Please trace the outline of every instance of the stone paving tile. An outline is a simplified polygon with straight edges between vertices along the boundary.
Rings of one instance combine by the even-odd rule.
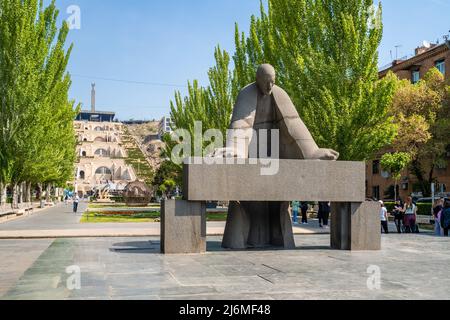
[[[218,294],[218,291],[212,286],[170,286],[166,287],[157,287],[141,288],[143,287],[135,288],[113,288],[112,293],[112,298],[123,296],[159,296],[157,297],[166,296],[176,296],[197,295],[201,295]]]
[[[354,252],[329,250],[329,236],[295,237],[300,247],[295,250],[236,251],[222,250],[220,246],[220,237],[209,238],[208,247],[214,250],[202,255],[160,255],[158,238],[56,239],[15,284],[2,299],[98,299],[102,300],[121,299],[155,300],[162,299],[210,300],[219,299],[374,299],[450,299],[450,279],[442,278],[441,274],[449,270],[450,256],[450,244],[449,240],[422,235],[391,235],[383,237],[383,250],[378,252]],[[81,290],[70,291],[65,288],[67,277],[66,266],[77,265],[81,270]],[[367,289],[367,268],[372,265],[379,266],[381,273],[381,290],[371,290]],[[11,259],[16,257],[10,249],[5,256]],[[9,278],[0,276],[0,291],[2,281]],[[0,240],[0,250],[7,246]],[[11,274],[5,265],[5,274]],[[19,250],[19,244],[14,249]]]
[[[59,288],[50,290],[48,290],[30,291],[24,288],[24,289],[18,287],[7,293],[9,294],[0,299],[9,300],[62,300],[69,297],[70,293],[67,289],[63,288]]]
[[[50,245],[54,241],[50,240],[0,240],[0,297],[7,293],[10,288],[14,286],[27,269],[31,267],[35,261]]]
[[[134,301],[149,301],[160,300],[162,299],[158,296],[148,295],[143,295],[141,296],[114,296],[110,299],[113,300],[121,300],[125,301],[129,300]]]
[[[230,293],[217,294],[197,295],[166,296],[161,296],[161,300],[219,300],[248,300],[252,301],[261,300],[274,300],[270,295],[264,294],[252,294]]]

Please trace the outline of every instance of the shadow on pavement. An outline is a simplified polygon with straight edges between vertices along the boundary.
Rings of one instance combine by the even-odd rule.
[[[160,254],[160,241],[131,241],[129,242],[125,242],[117,243],[113,244],[113,247],[109,249],[111,253],[112,252],[125,253],[131,253],[135,254],[138,253],[146,254],[150,253],[155,254]]]

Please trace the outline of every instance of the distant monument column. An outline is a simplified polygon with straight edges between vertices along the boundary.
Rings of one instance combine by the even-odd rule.
[[[90,84],[92,85],[91,96],[91,111],[94,112],[95,112],[96,97],[95,84],[95,83]]]

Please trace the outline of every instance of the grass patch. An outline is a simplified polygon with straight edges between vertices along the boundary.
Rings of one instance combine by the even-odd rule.
[[[136,207],[131,207],[125,204],[89,204],[88,208],[93,209],[113,208],[134,208]],[[156,204],[154,205],[153,205],[142,207],[138,207],[141,208],[158,208],[161,206]]]
[[[160,212],[126,212],[122,213],[118,212],[109,213],[101,212],[87,212],[83,214],[80,223],[134,223],[155,222],[159,221],[160,217]]]
[[[108,204],[109,205],[103,204],[90,204],[89,203],[88,208],[93,209],[111,208],[126,208],[127,206],[128,205],[124,205]]]
[[[217,213],[207,213],[207,221],[226,221],[227,219],[227,212],[221,212]]]
[[[114,212],[110,213],[104,212],[87,212],[83,214],[80,223],[135,223],[156,222],[160,222],[160,212],[142,212],[124,213]],[[213,221],[217,222],[222,221],[226,221],[227,217],[226,211],[221,213],[207,213],[207,221]]]

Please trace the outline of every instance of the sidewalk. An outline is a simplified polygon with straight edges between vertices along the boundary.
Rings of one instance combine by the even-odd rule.
[[[51,208],[53,208],[53,206],[47,206],[43,208],[40,207],[40,203],[36,202],[32,204],[32,208],[28,208],[14,209],[2,207],[0,211],[0,225],[6,223],[7,223],[21,219],[25,218],[26,217],[38,214]]]
[[[54,207],[44,209],[38,214],[34,213],[32,215],[0,224],[0,239],[46,239],[69,238],[138,237],[160,237],[160,223],[91,223],[79,223],[83,213],[87,208],[87,203],[80,203],[78,215],[73,213],[71,205],[60,204]],[[305,235],[326,234],[330,234],[330,229],[325,229],[319,228],[317,219],[310,219],[309,225],[294,224],[293,229],[294,235]],[[222,236],[225,228],[225,222],[207,222],[207,236]],[[393,233],[395,230],[395,224],[390,224],[389,228]]]
[[[102,237],[151,237],[160,236],[160,223],[130,223],[126,224],[118,223],[114,225],[108,224],[108,226],[96,224],[80,224],[81,228],[51,229],[0,230],[0,239],[43,239],[66,238],[79,238]],[[329,229],[321,229],[312,227],[298,226],[293,226],[294,235],[329,234]],[[222,236],[225,228],[225,222],[207,222],[207,236]]]

